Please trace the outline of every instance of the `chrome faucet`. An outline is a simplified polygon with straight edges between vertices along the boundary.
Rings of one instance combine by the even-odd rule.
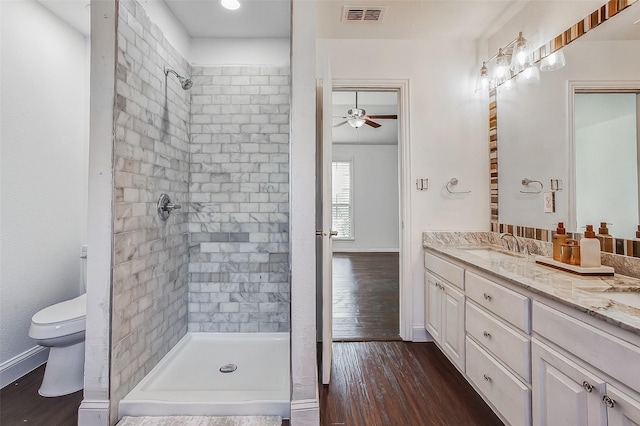
[[[517,253],[520,249],[518,241],[514,235],[508,232],[506,233],[501,233],[500,238],[503,242],[503,247],[507,248],[507,249]],[[513,245],[511,246],[509,245],[509,241],[505,238],[510,236],[513,240]]]

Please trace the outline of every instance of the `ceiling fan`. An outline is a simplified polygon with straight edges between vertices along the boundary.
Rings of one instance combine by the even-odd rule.
[[[365,110],[358,107],[358,92],[355,92],[356,100],[355,104],[355,108],[352,108],[347,111],[347,116],[341,117],[342,118],[347,119],[333,126],[334,127],[338,127],[348,123],[354,128],[358,128],[365,124],[366,124],[374,128],[378,128],[382,125],[371,120],[374,119],[397,119],[397,115],[367,115]]]

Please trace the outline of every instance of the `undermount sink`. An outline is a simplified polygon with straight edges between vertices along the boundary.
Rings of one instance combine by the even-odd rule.
[[[463,249],[464,252],[481,257],[487,259],[494,259],[517,258],[523,258],[520,254],[503,249],[495,247],[479,247],[475,248],[471,248]]]

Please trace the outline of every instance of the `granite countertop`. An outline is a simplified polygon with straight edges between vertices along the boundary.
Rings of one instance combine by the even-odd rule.
[[[535,293],[554,300],[634,333],[640,335],[640,279],[616,274],[612,276],[581,276],[534,263],[536,256],[517,255],[509,252],[500,254],[501,247],[487,244],[441,244],[424,242],[425,249],[460,262]],[[490,248],[498,251],[489,253],[477,249]]]

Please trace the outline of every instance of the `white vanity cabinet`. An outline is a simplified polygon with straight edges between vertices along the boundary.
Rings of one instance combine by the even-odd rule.
[[[587,426],[606,425],[606,407],[601,400],[605,393],[606,385],[605,381],[547,346],[533,338],[532,348],[533,370],[533,426],[551,425],[583,425]]]
[[[640,348],[626,341],[539,302],[533,302],[533,330],[536,335],[533,339],[532,356],[533,424],[537,426],[550,425],[584,425],[621,426],[640,425],[640,395],[637,391],[640,387]]]
[[[464,310],[465,298],[462,292],[463,286],[463,269],[435,256],[428,254],[425,257],[425,265],[428,269],[425,273],[425,328],[448,357],[460,371],[464,372],[465,364],[465,356],[464,341],[465,337],[464,324]],[[449,277],[453,282],[443,279],[440,274]]]
[[[470,271],[465,271],[466,315],[467,350],[466,371],[468,377],[476,387],[499,412],[502,417],[511,425],[531,425],[531,391],[529,385],[531,376],[530,330],[530,298]]]

